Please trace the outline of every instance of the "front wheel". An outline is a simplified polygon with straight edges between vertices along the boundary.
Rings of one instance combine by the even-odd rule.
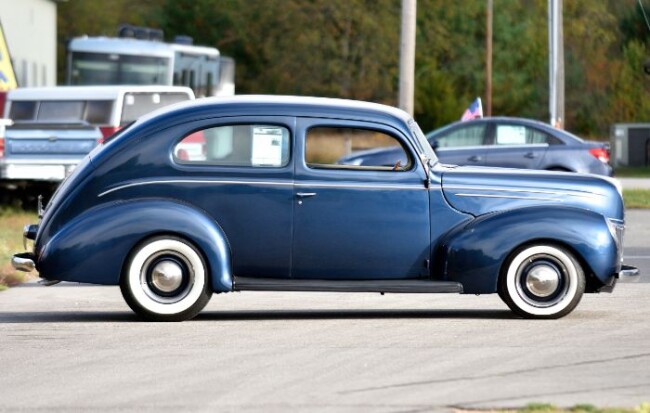
[[[540,244],[523,248],[516,251],[507,262],[500,277],[499,288],[499,295],[512,311],[525,318],[560,318],[570,313],[578,304],[584,292],[586,283],[583,269],[572,253],[561,247],[553,245]]]
[[[153,321],[181,321],[193,318],[202,310],[211,298],[212,292],[207,281],[208,272],[203,257],[197,249],[185,240],[170,236],[151,238],[136,247],[130,256],[121,278],[120,285],[123,297],[132,310],[144,318]]]

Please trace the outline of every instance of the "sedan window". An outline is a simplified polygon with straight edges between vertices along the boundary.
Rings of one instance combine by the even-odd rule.
[[[497,125],[495,135],[495,145],[513,145],[536,144],[556,144],[557,139],[552,137],[545,133],[539,130],[521,125]]]
[[[281,126],[244,124],[213,127],[197,131],[188,135],[175,145],[173,152],[174,159],[179,163],[186,164],[203,164],[225,166],[272,167],[282,167],[287,165],[289,161],[289,132],[287,128]]]
[[[437,148],[479,146],[483,145],[484,136],[486,124],[481,124],[458,128],[441,137],[437,138]]]
[[[410,169],[413,164],[412,158],[395,137],[379,131],[366,129],[343,127],[315,127],[308,130],[306,139],[305,160],[308,167],[316,169],[352,169],[365,170],[404,171]]]

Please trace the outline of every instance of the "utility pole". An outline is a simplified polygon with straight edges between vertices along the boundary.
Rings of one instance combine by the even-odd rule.
[[[562,11],[563,6],[562,0],[548,0],[549,40],[549,103],[550,121],[551,125],[561,128],[564,128],[565,116],[564,93],[565,89],[564,74],[563,24]]]
[[[492,114],[492,60],[493,16],[493,0],[487,0],[486,27],[486,95],[485,116],[489,118]]]
[[[400,108],[404,110],[412,116],[414,111],[414,87],[415,65],[416,22],[416,0],[402,0],[402,13],[401,30],[400,53],[399,92],[398,104]]]

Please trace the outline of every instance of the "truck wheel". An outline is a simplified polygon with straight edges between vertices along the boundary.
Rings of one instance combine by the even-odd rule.
[[[207,279],[208,271],[204,260],[200,252],[188,242],[180,238],[171,236],[163,236],[149,239],[135,248],[128,260],[121,278],[120,286],[123,297],[133,311],[147,320],[156,321],[181,321],[193,318],[201,311],[210,300],[212,293]]]
[[[501,275],[499,285],[499,295],[514,313],[526,318],[542,318],[551,319],[563,317],[571,312],[578,304],[584,292],[586,283],[583,269],[572,253],[559,246],[543,244],[539,244],[525,247],[514,252],[506,262]]]

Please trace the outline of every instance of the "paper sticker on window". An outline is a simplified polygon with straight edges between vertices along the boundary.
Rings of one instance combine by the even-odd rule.
[[[519,126],[501,125],[497,127],[496,136],[496,145],[520,145],[526,143],[526,131],[525,127]]]
[[[279,127],[253,127],[253,140],[251,162],[253,166],[282,166],[282,138],[283,130]]]

